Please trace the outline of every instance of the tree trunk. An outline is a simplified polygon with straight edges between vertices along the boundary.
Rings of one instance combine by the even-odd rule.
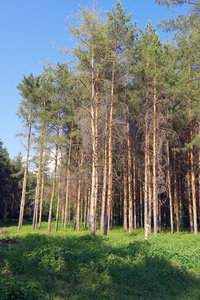
[[[98,155],[96,130],[97,123],[96,125],[97,119],[97,112],[95,107],[95,103],[97,106],[95,99],[95,80],[94,59],[94,41],[93,39],[93,44],[91,64],[92,68],[92,81],[91,108],[91,119],[92,139],[92,175],[91,196],[90,217],[91,234],[91,238],[95,238],[96,226],[96,209],[97,203],[98,189],[98,185],[97,179],[98,181],[97,166],[97,162],[98,160],[97,153]]]
[[[192,207],[191,190],[191,182],[190,178],[191,180],[190,169],[190,151],[187,151],[187,159],[186,157],[187,161],[187,186],[188,202],[189,217],[190,225],[190,231],[193,232],[194,232],[193,216],[192,211]]]
[[[183,210],[182,205],[182,188],[181,173],[181,165],[180,154],[178,157],[178,184],[179,188],[178,192],[179,190],[178,196],[179,194],[179,203],[180,219],[180,229],[182,229],[183,223],[183,213],[182,208]]]
[[[173,153],[174,155],[174,204],[175,220],[175,224],[177,232],[179,232],[179,214],[178,197],[178,189],[177,174],[176,169],[177,161],[177,157],[175,149]]]
[[[197,212],[198,210],[198,215],[197,215],[199,223],[200,223],[200,144],[198,147],[198,190],[199,188],[198,193],[198,205]],[[198,126],[198,134],[200,137],[200,121],[199,119]]]
[[[86,229],[87,225],[88,208],[88,189],[89,188],[85,187],[84,200],[84,229]]]
[[[56,186],[56,175],[57,167],[58,151],[58,145],[59,129],[59,125],[60,113],[58,110],[58,115],[57,122],[58,120],[57,129],[57,133],[56,137],[57,139],[56,143],[55,156],[54,171],[53,176],[53,183],[51,196],[50,203],[49,213],[48,222],[48,227],[47,231],[50,232],[51,230],[52,213],[53,208],[53,204],[55,192]]]
[[[190,154],[191,172],[191,182],[192,196],[193,214],[194,233],[196,236],[198,233],[197,217],[197,213],[196,196],[195,180],[194,167],[194,161],[193,146],[191,146],[190,150]],[[190,138],[192,141],[193,137],[193,124],[191,124],[190,127]]]
[[[73,129],[72,129],[71,128],[71,132],[70,141],[69,150],[67,164],[67,168],[66,185],[66,193],[65,210],[64,225],[64,229],[66,229],[66,227],[69,221],[69,200],[70,190],[71,174],[71,159],[72,143],[72,133]],[[72,127],[73,128],[73,125]]]
[[[140,205],[139,210],[140,208],[140,224],[142,230],[144,228],[143,219],[143,185],[141,175],[141,171],[139,166],[138,174],[139,186],[139,193]]]
[[[106,199],[107,181],[107,177],[108,159],[108,143],[107,138],[108,132],[107,119],[107,115],[106,113],[105,125],[105,129],[104,146],[104,163],[103,180],[102,198],[101,221],[101,232],[105,235],[108,233],[105,230],[106,206]]]
[[[42,214],[43,203],[44,195],[44,184],[45,174],[46,158],[46,144],[45,142],[44,150],[44,154],[42,167],[42,171],[41,186],[40,201],[40,205],[39,220],[39,225],[38,223],[39,228],[41,228]]]
[[[123,177],[124,181],[123,179],[124,186],[123,184],[124,188],[124,201],[123,218],[123,226],[126,231],[128,227],[127,222],[127,209],[128,211],[127,204],[127,193],[128,195],[127,190],[127,169],[125,156],[125,152],[123,151],[122,157],[123,163]]]
[[[32,230],[35,230],[37,227],[38,213],[39,195],[40,191],[41,175],[42,166],[43,150],[44,146],[43,141],[40,143],[40,147],[39,162],[38,171],[36,187],[35,199],[34,212],[33,219]],[[43,128],[41,131],[41,140],[43,137]]]
[[[27,126],[27,145],[26,158],[26,162],[25,166],[24,175],[22,191],[22,195],[20,207],[20,211],[18,227],[18,231],[20,231],[22,228],[23,218],[25,202],[26,192],[26,187],[27,179],[28,167],[29,157],[30,145],[31,127],[31,122],[29,122]]]
[[[128,182],[129,200],[129,233],[131,234],[133,230],[133,198],[132,185],[133,181],[132,174],[132,164],[131,153],[131,149],[130,132],[129,123],[127,120],[127,140],[128,158]]]
[[[156,83],[154,79],[154,86],[153,107],[153,210],[154,228],[154,236],[157,237],[157,182],[156,165],[156,156],[157,133],[156,125],[157,115],[157,96]]]
[[[133,197],[134,211],[133,209],[134,215],[134,230],[136,230],[137,226],[137,206],[136,191],[136,165],[135,150],[133,152]]]
[[[169,141],[167,138],[167,173],[168,189],[169,200],[170,208],[170,223],[171,231],[172,235],[174,233],[173,216],[173,205],[172,201],[171,184],[170,169],[170,165],[169,148]]]
[[[58,194],[57,208],[56,213],[56,224],[55,231],[59,230],[58,229],[59,214],[60,208],[61,191],[61,185],[63,174],[62,170],[63,156],[63,145],[61,145],[60,156],[61,154],[60,161],[60,168],[59,177]],[[62,139],[64,135],[64,124],[62,127]]]
[[[115,55],[113,63],[112,73],[111,84],[111,98],[110,109],[109,128],[109,133],[108,152],[108,185],[107,204],[107,213],[108,227],[108,231],[110,231],[111,210],[112,203],[112,199],[113,195],[112,196],[113,182],[113,122],[114,102],[114,93],[115,79],[115,75],[116,55],[116,44],[115,46],[114,55]]]
[[[83,147],[81,151],[81,156],[80,171],[78,185],[77,201],[77,210],[76,217],[77,231],[80,231],[80,204],[81,188],[81,180],[83,165]]]

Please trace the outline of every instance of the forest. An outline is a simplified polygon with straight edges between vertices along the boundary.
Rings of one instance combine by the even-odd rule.
[[[199,1],[156,0],[158,4],[172,7],[188,4],[188,12],[175,18],[161,21],[159,27],[168,32],[174,32],[174,38],[163,43],[150,21],[144,30],[137,27],[119,1],[105,17],[95,6],[91,11],[87,8],[81,8],[72,23],[68,23],[68,29],[77,44],[71,49],[61,48],[61,52],[72,55],[73,60],[55,64],[45,63],[39,76],[25,75],[18,87],[21,100],[17,114],[23,123],[23,130],[21,134],[26,140],[26,158],[22,160],[21,153],[12,161],[1,141],[0,148],[0,185],[1,189],[0,202],[0,220],[19,219],[18,230],[22,229],[24,219],[32,220],[32,229],[41,228],[41,221],[48,221],[48,231],[52,231],[52,221],[55,221],[55,231],[59,225],[65,229],[71,221],[75,230],[80,231],[80,226],[90,229],[91,237],[94,238],[98,227],[105,236],[116,225],[120,225],[131,234],[137,228],[144,229],[145,239],[153,231],[155,237],[164,228],[170,228],[171,233],[188,229],[197,236],[200,219],[200,92],[199,72],[200,54]],[[30,161],[30,151],[34,151],[34,158]]]
[[[44,63],[40,75],[25,75],[17,87],[21,99],[17,114],[22,124],[22,130],[18,137],[23,141],[26,151],[25,158],[20,152],[14,159],[10,159],[8,151],[0,139],[0,299],[5,300],[11,299],[22,300],[65,300],[115,299],[132,300],[200,300],[200,242],[198,231],[200,224],[200,83],[199,79],[200,49],[200,30],[199,23],[200,1],[190,0],[154,0],[157,4],[166,6],[170,9],[185,7],[185,13],[173,19],[162,20],[157,27],[174,36],[172,40],[168,39],[164,43],[149,20],[144,30],[132,22],[121,2],[117,1],[110,12],[102,13],[94,1],[93,9],[81,8],[68,27],[76,45],[69,49],[61,46],[60,51],[66,55],[66,62],[54,64],[50,62]]]

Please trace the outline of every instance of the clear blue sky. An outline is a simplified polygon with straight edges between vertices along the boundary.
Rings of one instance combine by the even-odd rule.
[[[70,39],[70,34],[65,30],[66,26],[65,20],[67,16],[70,16],[78,11],[79,5],[92,7],[92,0],[0,0],[0,138],[10,154],[11,159],[21,151],[24,156],[25,150],[20,142],[20,138],[14,136],[22,130],[21,122],[16,114],[20,102],[20,98],[16,86],[21,82],[23,75],[28,76],[32,71],[35,76],[39,74],[42,68],[42,63],[47,60],[53,63],[63,62],[67,59],[52,45],[53,40],[58,46],[69,47],[74,44]],[[171,13],[165,8],[154,3],[154,0],[121,0],[123,7],[127,9],[127,13],[132,13],[132,21],[136,20],[139,26],[144,28],[150,19],[154,27],[161,19],[170,17]],[[98,0],[98,6],[103,9],[111,11],[112,6],[116,4],[117,0]],[[159,34],[166,38],[159,29]]]

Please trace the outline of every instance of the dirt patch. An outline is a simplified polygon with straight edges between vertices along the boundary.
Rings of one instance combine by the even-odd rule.
[[[10,233],[6,230],[8,229],[3,229],[1,230],[0,231],[0,235],[8,234]]]

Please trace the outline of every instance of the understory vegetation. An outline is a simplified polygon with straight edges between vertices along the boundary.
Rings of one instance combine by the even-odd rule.
[[[96,239],[91,239],[89,230],[81,228],[80,232],[74,231],[72,224],[68,224],[66,230],[62,228],[60,223],[58,232],[47,232],[47,223],[43,222],[40,229],[31,232],[31,225],[25,223],[22,231],[18,232],[14,224],[6,223],[0,224],[0,229],[5,228],[8,233],[3,233],[0,241],[16,238],[16,244],[0,244],[0,291],[1,299],[82,299],[183,299],[198,300],[200,293],[200,239],[189,232],[176,233],[172,235],[167,232],[158,233],[159,238],[155,239],[152,232],[148,241],[144,241],[144,230],[138,229],[131,234],[119,227],[114,227],[105,237],[101,234],[99,228],[96,232]]]

